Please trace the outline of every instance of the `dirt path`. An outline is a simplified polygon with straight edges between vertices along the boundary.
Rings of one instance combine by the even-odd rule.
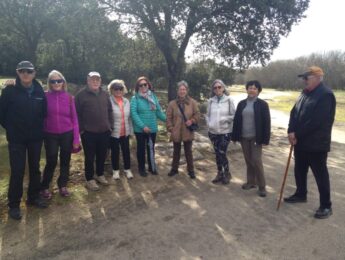
[[[171,178],[166,175],[169,169],[171,154],[170,144],[162,143],[158,145],[157,154],[160,175],[143,178],[136,175],[133,181],[128,181],[124,178],[110,186],[104,188],[99,192],[88,192],[80,185],[74,186],[74,196],[65,203],[56,194],[50,207],[44,210],[23,207],[24,219],[20,222],[7,219],[6,215],[1,216],[0,251],[0,259],[167,259],[345,259],[344,241],[345,237],[345,188],[344,170],[345,166],[344,144],[340,142],[332,142],[332,151],[329,156],[334,214],[327,220],[315,220],[312,216],[318,205],[318,193],[314,179],[309,175],[309,186],[308,203],[299,205],[289,205],[283,203],[279,212],[275,210],[289,147],[286,138],[286,129],[274,126],[271,144],[264,149],[264,164],[268,187],[268,198],[257,197],[255,190],[243,191],[240,186],[245,180],[245,166],[239,145],[231,144],[229,155],[233,178],[229,186],[212,185],[211,181],[216,171],[212,149],[206,137],[199,135],[194,145],[197,180],[192,180],[184,173],[186,165],[183,165],[178,176]],[[293,162],[289,172],[285,194],[290,194],[294,191]],[[75,161],[74,170],[81,174],[82,161]]]

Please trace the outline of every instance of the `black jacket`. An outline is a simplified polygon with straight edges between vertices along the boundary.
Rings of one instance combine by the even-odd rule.
[[[254,113],[256,133],[256,142],[259,146],[263,144],[268,145],[270,140],[271,124],[270,113],[268,104],[264,100],[257,98],[254,104]],[[231,139],[234,141],[240,141],[242,137],[242,113],[246,105],[247,99],[240,101],[237,107],[235,115],[234,120],[233,130]]]
[[[322,83],[310,92],[303,91],[290,113],[290,118],[289,122],[288,133],[294,132],[297,139],[297,143],[295,146],[295,150],[314,152],[325,152],[330,151],[331,135],[332,126],[334,121],[336,104],[335,96],[332,91]]]
[[[46,98],[42,87],[35,79],[33,82],[33,90],[31,94],[20,84],[19,78],[17,78],[15,86],[9,85],[3,89],[0,99],[0,123],[6,130],[6,136],[9,143],[24,143],[34,141],[38,141],[43,139],[43,124],[47,109]]]

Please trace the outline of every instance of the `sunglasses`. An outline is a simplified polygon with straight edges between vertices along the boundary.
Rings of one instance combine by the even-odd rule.
[[[17,71],[21,74],[27,73],[28,74],[33,74],[34,72],[34,70],[30,69],[20,69]]]
[[[62,79],[59,79],[55,80],[49,80],[49,83],[52,84],[59,84],[64,82],[64,80]]]
[[[144,84],[140,84],[139,87],[147,87],[149,85],[146,83],[142,83]]]
[[[304,76],[301,78],[305,81],[307,81],[315,76],[312,75],[310,76]]]
[[[116,91],[123,91],[124,88],[122,87],[114,87],[113,90]]]
[[[218,86],[214,86],[213,89],[221,89],[223,87],[219,85]]]

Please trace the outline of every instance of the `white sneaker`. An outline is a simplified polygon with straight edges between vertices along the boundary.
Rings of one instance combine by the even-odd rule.
[[[99,175],[94,175],[94,179],[98,182],[103,185],[109,185],[108,181],[105,179],[104,175],[98,176]]]
[[[132,179],[133,177],[133,175],[130,169],[124,170],[125,174],[126,172],[126,176],[128,179]]]
[[[89,181],[86,181],[86,185],[85,183],[86,188],[92,191],[98,191],[99,189],[99,187],[94,179],[93,179]]]
[[[118,170],[113,170],[113,179],[115,180],[119,180],[120,178],[120,171]]]

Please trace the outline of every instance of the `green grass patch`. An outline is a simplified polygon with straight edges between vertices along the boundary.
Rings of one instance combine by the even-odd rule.
[[[297,99],[300,94],[300,92],[294,91],[290,91],[286,92],[286,95],[278,96],[266,101],[268,102],[271,109],[273,109],[288,113],[290,112],[295,103]]]
[[[297,91],[286,91],[286,95],[277,96],[270,100],[267,100],[269,104],[270,108],[284,112],[289,113],[291,110],[301,92]],[[341,90],[335,90],[334,93],[336,97],[337,103],[336,108],[336,112],[335,121],[338,123],[345,123],[345,91]]]

